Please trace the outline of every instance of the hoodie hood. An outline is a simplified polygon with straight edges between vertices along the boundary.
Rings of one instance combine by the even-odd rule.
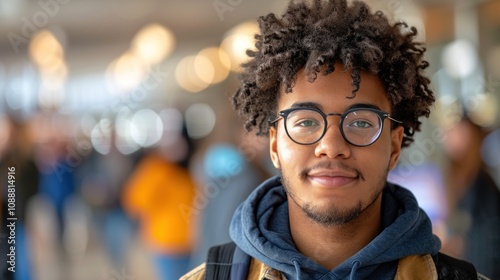
[[[388,183],[383,191],[382,206],[382,232],[366,246],[334,269],[330,271],[296,250],[290,232],[287,197],[279,177],[275,176],[262,183],[238,208],[233,217],[230,228],[230,235],[232,239],[244,252],[271,267],[280,271],[289,279],[363,279],[367,277],[377,279],[394,279],[398,259],[412,255],[435,254],[439,251],[441,244],[438,238],[432,234],[432,226],[430,220],[424,211],[420,209],[416,200],[411,192],[397,185]]]

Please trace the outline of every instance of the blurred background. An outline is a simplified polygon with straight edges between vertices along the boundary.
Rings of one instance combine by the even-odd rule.
[[[104,279],[108,280],[143,279],[172,279],[203,262],[208,246],[229,241],[227,226],[235,208],[261,180],[276,173],[268,159],[267,139],[244,134],[241,122],[231,108],[229,98],[237,87],[235,76],[248,48],[252,48],[256,18],[269,12],[282,13],[288,0],[186,0],[180,1],[138,0],[0,0],[0,146],[2,215],[0,267],[3,279]],[[383,11],[393,20],[403,19],[418,28],[420,38],[427,46],[428,73],[437,97],[436,105],[413,146],[404,152],[398,166],[390,175],[390,180],[410,187],[434,223],[434,230],[443,240],[444,251],[475,263],[484,275],[500,279],[500,194],[500,0],[370,0],[373,9]],[[15,274],[9,272],[9,238],[8,217],[16,217]],[[8,195],[15,191],[15,211],[10,213]],[[13,165],[16,169],[10,178],[7,169]],[[15,187],[8,186],[14,177]]]

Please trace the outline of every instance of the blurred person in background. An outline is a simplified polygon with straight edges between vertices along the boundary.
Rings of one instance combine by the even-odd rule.
[[[58,132],[54,129],[52,134],[47,138],[37,144],[36,149],[35,158],[39,171],[39,187],[38,192],[39,196],[51,205],[57,223],[56,234],[56,238],[59,244],[63,244],[66,222],[64,213],[67,201],[76,193],[75,177],[74,168],[68,164],[68,147],[70,147],[70,142],[63,133]],[[65,253],[63,249],[61,252]]]
[[[398,164],[395,169],[390,172],[388,177],[388,181],[404,186],[414,194],[420,206],[430,218],[432,222],[433,232],[441,239],[445,238],[446,227],[447,205],[442,201],[446,201],[446,194],[442,168],[438,165],[430,161],[426,161],[420,164],[414,164],[410,161],[400,159]]]
[[[445,171],[448,203],[447,235],[442,250],[456,256],[463,258],[473,263],[481,273],[493,279],[500,279],[500,190],[486,170],[481,155],[481,146],[486,133],[485,129],[474,123],[469,117],[465,116],[457,123],[445,129],[444,146],[447,155],[448,165]]]
[[[267,178],[256,164],[243,156],[240,152],[237,147],[232,144],[220,142],[212,144],[204,153],[204,155],[197,166],[193,168],[197,187],[197,194],[193,206],[194,212],[192,214],[197,216],[196,239],[196,245],[191,264],[192,268],[198,266],[205,260],[209,248],[213,246],[223,244],[231,241],[229,234],[229,227],[233,214],[236,209],[263,179]]]
[[[27,206],[31,199],[36,195],[38,190],[39,176],[37,167],[33,159],[33,141],[28,122],[22,121],[9,117],[3,117],[0,121],[1,122],[0,137],[1,141],[0,146],[0,181],[1,189],[0,196],[2,224],[0,231],[2,235],[0,241],[0,245],[2,254],[0,257],[1,279],[27,280],[32,279],[33,260],[31,259],[30,242],[31,237],[29,224],[26,220],[27,213]],[[15,244],[7,244],[7,237],[11,235],[6,226],[10,221],[7,220],[8,217],[17,218],[15,222],[16,226]],[[16,261],[15,274],[7,270],[10,265],[7,262],[7,254],[11,245],[15,245]],[[12,181],[15,191],[14,193],[15,209],[13,209],[13,216],[9,214],[8,203],[9,194],[8,187],[8,181]],[[8,178],[8,173],[11,167],[15,168],[13,173],[14,179],[12,180]]]
[[[139,155],[135,154],[125,156],[117,150],[113,137],[115,136],[113,131],[111,135],[109,152],[105,154],[100,153],[94,150],[82,161],[75,174],[77,182],[77,187],[85,204],[89,208],[99,241],[110,259],[114,268],[119,269],[123,268],[126,261],[126,253],[130,243],[134,229],[134,225],[125,212],[121,203],[121,197],[124,185],[134,167],[136,159]]]
[[[139,223],[140,232],[145,244],[152,255],[153,262],[158,280],[164,280],[177,279],[188,270],[189,263],[192,250],[192,240],[190,228],[191,208],[195,192],[195,186],[187,168],[193,147],[184,127],[181,133],[176,133],[165,134],[156,147],[146,151],[144,156],[140,160],[127,181],[121,198],[125,211],[132,219],[136,219]]]
[[[75,170],[70,152],[73,142],[70,136],[72,121],[68,116],[48,113],[36,114],[35,126],[37,138],[34,158],[39,171],[39,182],[36,203],[33,208],[33,215],[38,216],[36,223],[37,245],[36,249],[37,257],[37,275],[50,275],[50,279],[70,279],[72,260],[67,246],[72,230],[69,229],[72,222],[68,217],[68,211],[74,207],[72,199],[76,198]]]

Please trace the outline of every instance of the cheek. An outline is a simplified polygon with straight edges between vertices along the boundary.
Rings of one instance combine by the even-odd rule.
[[[277,147],[278,155],[280,160],[281,168],[293,169],[297,164],[301,162],[305,162],[305,160],[309,155],[310,152],[307,150],[307,146],[300,145],[295,143],[289,139],[284,130],[283,133],[279,135],[278,142],[278,149]]]
[[[286,168],[291,166],[296,161],[298,156],[300,156],[300,153],[297,153],[295,149],[288,143],[285,141],[281,141],[279,146],[278,144],[278,151],[280,162],[282,168],[284,167]]]
[[[380,139],[375,143],[371,146],[365,147],[360,150],[361,153],[357,153],[358,162],[362,162],[362,166],[366,166],[365,171],[372,175],[377,175],[388,171],[391,159],[391,143],[389,138],[385,139]]]

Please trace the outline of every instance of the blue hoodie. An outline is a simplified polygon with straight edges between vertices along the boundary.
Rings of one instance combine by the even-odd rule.
[[[431,222],[425,212],[419,208],[417,201],[411,192],[399,186],[388,183],[383,193],[382,204],[382,232],[366,246],[348,259],[330,271],[297,251],[291,237],[288,216],[288,199],[278,176],[269,179],[261,184],[236,211],[232,220],[230,228],[230,235],[233,240],[245,253],[271,267],[280,271],[289,279],[394,279],[399,259],[410,255],[435,254],[439,251],[441,244],[438,238],[432,234]]]

